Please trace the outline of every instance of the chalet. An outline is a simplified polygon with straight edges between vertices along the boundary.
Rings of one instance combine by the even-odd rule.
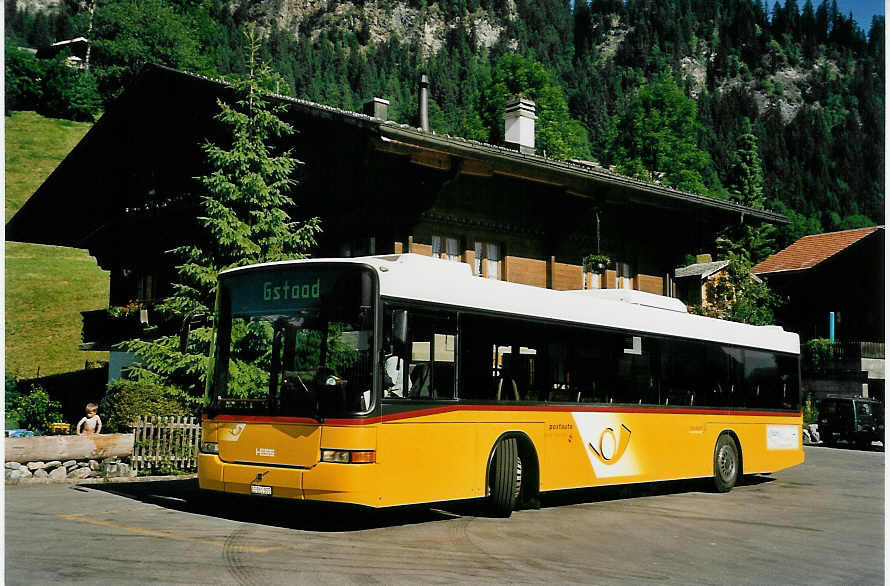
[[[831,362],[819,366],[821,383],[809,384],[818,396],[830,392],[848,392],[841,389],[841,381],[847,381],[856,395],[865,388],[868,395],[883,398],[884,366],[885,289],[883,263],[885,248],[884,225],[865,228],[805,236],[752,268],[752,272],[765,280],[774,292],[789,300],[777,313],[777,324],[799,333],[802,341],[826,337],[831,343]]]
[[[292,214],[295,218],[320,216],[323,228],[315,256],[356,256],[410,251],[471,265],[476,276],[556,289],[627,288],[671,296],[676,294],[673,272],[686,255],[709,249],[720,229],[737,222],[787,222],[785,216],[625,177],[586,161],[556,161],[534,151],[534,104],[525,99],[510,100],[504,118],[508,145],[493,145],[440,134],[426,124],[424,86],[419,91],[420,128],[388,121],[386,100],[370,99],[363,114],[282,96],[273,97],[287,108],[285,116],[298,132],[287,145],[305,165]],[[158,66],[149,66],[109,109],[7,225],[7,239],[88,249],[102,267],[110,271],[110,305],[144,302],[148,310],[123,332],[104,311],[84,313],[84,347],[102,349],[154,320],[151,303],[170,294],[175,262],[166,251],[199,237],[196,220],[200,184],[193,178],[209,172],[200,146],[206,141],[223,142],[225,133],[214,120],[218,99],[232,100],[231,88],[221,82]],[[601,275],[584,269],[582,258],[600,252],[611,260]]]
[[[697,262],[684,267],[677,268],[674,273],[677,297],[688,305],[700,305],[708,303],[708,288],[716,285],[724,275],[729,262],[725,260],[712,262],[710,254],[704,254],[697,257]]]
[[[37,49],[36,56],[39,59],[50,59],[55,57],[60,54],[65,53],[69,56],[65,59],[69,66],[80,69],[85,66],[89,43],[88,39],[81,37],[60,41],[44,47]]]

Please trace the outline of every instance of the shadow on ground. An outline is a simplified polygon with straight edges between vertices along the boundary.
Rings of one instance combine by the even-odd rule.
[[[178,511],[211,516],[232,520],[300,530],[327,532],[344,532],[434,522],[469,516],[485,516],[485,502],[479,498],[475,500],[389,508],[380,510],[350,505],[294,501],[262,497],[251,497],[239,495],[220,495],[199,491],[197,479],[192,479],[86,485],[74,486],[75,491],[97,490]],[[568,490],[547,493],[541,496],[540,507],[545,508],[693,492],[713,492],[711,480],[685,480]],[[738,487],[759,485],[774,480],[763,476],[746,476],[739,480]]]
[[[557,491],[542,495],[541,500],[542,507],[551,507],[648,497],[695,492],[714,492],[713,479],[694,479],[633,484]],[[768,476],[754,475],[740,478],[736,487],[754,486],[775,481]]]
[[[885,451],[883,443],[879,442],[874,442],[868,446],[864,446],[858,445],[852,442],[841,441],[837,441],[832,444],[827,444],[823,442],[819,444],[812,444],[812,447],[831,448],[855,451],[878,452],[883,452]]]

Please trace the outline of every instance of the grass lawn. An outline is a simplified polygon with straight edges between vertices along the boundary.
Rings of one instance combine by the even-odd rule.
[[[5,242],[5,370],[22,377],[34,377],[39,366],[41,375],[55,374],[83,368],[85,360],[107,360],[107,352],[83,352],[78,349],[82,322],[80,311],[106,307],[108,299],[109,276],[85,250],[10,242]],[[7,222],[89,129],[92,125],[42,117],[32,112],[17,112],[5,119],[5,182],[6,216]]]

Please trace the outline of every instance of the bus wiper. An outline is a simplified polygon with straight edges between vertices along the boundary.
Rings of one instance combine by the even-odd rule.
[[[324,422],[320,412],[318,401],[318,393],[310,389],[297,370],[284,371],[283,376],[283,380],[282,397],[292,397],[292,399],[302,412],[310,411],[309,416],[320,423]],[[299,382],[299,388],[297,385],[294,381]]]
[[[296,371],[294,373],[304,390],[307,398],[308,398],[312,405],[313,412],[311,416],[314,419],[320,424],[324,422],[324,419],[320,412],[317,394],[313,395],[308,388],[300,375]]]

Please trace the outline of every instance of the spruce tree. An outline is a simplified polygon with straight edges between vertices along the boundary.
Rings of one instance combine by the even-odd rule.
[[[708,306],[697,310],[701,313],[723,319],[758,325],[773,324],[775,310],[781,303],[780,299],[772,293],[766,284],[751,273],[751,268],[774,251],[775,228],[770,224],[759,224],[743,223],[728,227],[716,240],[719,258],[729,261],[723,277],[707,287]],[[733,159],[729,188],[735,202],[757,209],[764,209],[763,175],[755,137],[749,120],[746,116],[742,121],[742,128]]]
[[[204,233],[200,244],[194,241],[171,251],[180,261],[173,296],[164,303],[162,311],[180,320],[188,315],[210,315],[213,310],[218,272],[224,269],[248,264],[306,257],[320,229],[318,217],[302,222],[292,221],[286,209],[293,206],[294,171],[300,163],[290,151],[278,152],[274,143],[294,134],[293,127],[280,118],[285,107],[271,104],[263,93],[264,80],[273,75],[265,65],[255,62],[259,44],[252,26],[246,33],[249,51],[249,68],[247,76],[233,84],[237,99],[233,105],[218,100],[219,112],[214,118],[230,131],[230,143],[223,146],[207,142],[202,148],[213,171],[200,179],[206,192],[199,201],[203,214],[199,219]],[[181,352],[177,336],[162,337],[154,341],[131,340],[122,344],[123,349],[136,354],[138,363],[130,369],[130,378],[160,383],[176,389],[181,399],[193,404],[198,403],[203,393],[211,335],[210,327],[193,330],[186,353]]]

